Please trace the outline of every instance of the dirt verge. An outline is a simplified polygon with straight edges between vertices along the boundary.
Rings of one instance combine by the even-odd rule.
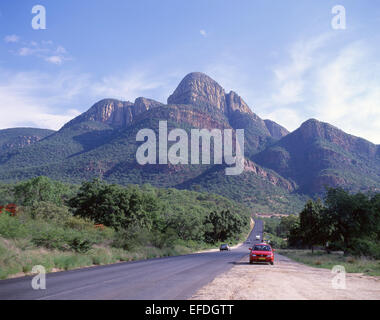
[[[380,277],[373,277],[360,274],[346,274],[346,289],[334,289],[332,283],[333,278],[337,276],[330,270],[310,267],[293,261],[277,253],[274,266],[264,264],[260,264],[249,265],[247,256],[239,262],[229,271],[219,276],[210,283],[198,291],[191,299],[196,300],[308,300],[380,300]]]

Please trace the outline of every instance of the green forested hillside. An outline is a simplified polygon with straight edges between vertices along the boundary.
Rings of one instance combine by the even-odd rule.
[[[13,149],[20,148],[27,146],[36,142],[54,133],[54,131],[45,129],[29,128],[13,128],[7,129],[0,130],[0,155]]]
[[[326,123],[312,119],[307,121],[298,129],[283,138],[253,157],[254,161],[268,168],[272,169],[284,177],[296,182],[299,186],[299,192],[309,194],[323,194],[326,187],[335,187],[340,186],[353,191],[380,190],[380,167],[379,146],[360,138],[348,134]]]

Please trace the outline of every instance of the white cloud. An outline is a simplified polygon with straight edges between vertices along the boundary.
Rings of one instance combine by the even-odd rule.
[[[18,50],[18,55],[23,56],[28,56],[34,54],[36,51],[33,49],[27,47],[23,47]]]
[[[70,120],[88,109],[99,100],[105,98],[113,98],[132,101],[139,96],[145,96],[149,98],[156,98],[154,93],[167,95],[173,88],[170,81],[175,77],[155,78],[156,72],[127,72],[120,75],[111,75],[100,80],[94,79],[91,75],[66,72],[61,72],[55,75],[38,72],[20,72],[16,73],[0,69],[0,129],[24,126],[28,126],[53,129],[57,130]]]
[[[72,109],[62,113],[52,113],[46,105],[40,105],[37,99],[30,99],[7,92],[5,88],[0,88],[0,101],[1,99],[0,108],[1,112],[0,125],[1,129],[7,128],[27,126],[42,128],[52,129],[56,130],[63,126],[67,122],[79,114],[78,110]]]
[[[322,68],[316,71],[316,85],[314,90],[316,114],[322,120],[330,122],[348,132],[352,134],[366,138],[375,143],[380,143],[380,80],[377,75],[380,73],[380,66],[375,64],[369,46],[365,43],[361,42],[357,42],[349,45],[342,49],[336,57]]]
[[[57,53],[62,54],[66,54],[67,53],[66,49],[62,46],[58,46],[56,50]]]
[[[135,98],[142,96],[154,99],[165,103],[167,98],[175,88],[178,83],[175,83],[178,74],[166,74],[164,75],[149,68],[142,67],[138,70],[129,70],[119,74],[106,76],[92,83],[89,89],[92,95],[100,98],[111,97],[123,100],[128,100],[133,102]]]
[[[31,41],[26,47],[25,45],[17,50],[17,55],[22,57],[29,56],[33,56],[40,59],[52,64],[59,65],[63,64],[66,61],[71,60],[68,54],[66,49],[61,45],[55,46],[53,41],[42,41],[39,43],[35,41]]]
[[[45,60],[50,63],[59,65],[63,63],[64,59],[62,56],[48,56],[50,57],[46,57]]]
[[[20,39],[19,36],[12,34],[14,35],[9,35],[5,36],[4,41],[7,43],[15,43],[19,42]]]
[[[200,33],[203,37],[207,37],[207,32],[205,30],[201,29],[200,32]]]
[[[45,74],[29,72],[12,73],[2,70],[2,75],[0,81],[0,108],[1,112],[0,123],[0,128],[7,128],[24,126],[28,126],[53,129],[58,129],[65,123],[80,113],[77,109],[68,107],[63,110],[59,106],[69,106],[73,96],[77,95],[76,80],[68,76],[63,74],[55,76],[49,76]]]
[[[272,94],[272,103],[276,105],[288,105],[294,103],[302,102],[304,99],[303,93],[305,84],[305,75],[314,65],[316,61],[315,52],[323,46],[328,40],[330,36],[323,35],[308,41],[301,41],[297,42],[290,48],[289,53],[290,62],[284,65],[275,67],[273,71],[275,76],[276,88]]]
[[[372,53],[370,44],[364,42],[357,42],[335,47],[331,37],[323,36],[305,41],[301,41],[294,44],[289,52],[289,61],[281,66],[273,68],[274,76],[270,91],[275,93],[264,102],[261,114],[278,122],[291,130],[296,129],[301,123],[309,118],[315,118],[332,124],[351,134],[359,136],[379,144],[380,140],[380,80],[378,76],[380,69],[377,59],[376,54]]]

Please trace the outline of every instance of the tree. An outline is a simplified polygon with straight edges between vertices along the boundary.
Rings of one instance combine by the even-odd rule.
[[[370,201],[371,201],[372,208],[373,212],[373,223],[377,240],[380,241],[380,193],[373,196]]]
[[[303,243],[303,233],[300,226],[300,221],[298,218],[296,222],[289,231],[288,244],[291,247],[300,247]]]
[[[329,188],[326,193],[324,205],[319,199],[317,202],[309,201],[300,215],[300,222],[299,227],[292,228],[289,238],[289,244],[293,246],[302,243],[310,246],[313,251],[313,246],[317,244],[331,243],[331,246],[325,246],[329,253],[330,247],[343,249],[346,254],[362,255],[374,257],[379,257],[380,239],[380,194],[372,194],[374,195],[360,193],[352,194],[341,188]]]
[[[376,201],[376,197],[371,201],[370,197],[362,193],[352,194],[341,188],[331,188],[327,190],[325,202],[329,222],[333,228],[333,232],[331,238],[332,241],[338,241],[342,242],[345,250],[354,249],[356,241],[359,238],[368,237],[377,232],[378,224],[378,217],[377,210],[373,208]]]
[[[182,210],[178,210],[168,218],[168,228],[174,230],[177,234],[178,238],[186,241],[187,240],[200,241],[204,240],[204,227],[202,219],[198,214],[194,213],[185,212]]]
[[[314,253],[314,246],[320,244],[325,244],[327,240],[326,237],[326,233],[324,229],[325,224],[323,222],[323,210],[324,210],[322,202],[319,200],[315,201],[309,200],[306,204],[304,210],[300,214],[300,229],[302,236],[302,242],[310,247]]]
[[[29,180],[24,182],[19,183],[15,186],[13,190],[16,201],[21,205],[28,206],[32,205],[37,202],[50,202],[60,206],[64,204],[65,199],[69,193],[69,188],[61,182],[54,181],[49,178],[44,176],[40,176]]]
[[[299,217],[294,215],[288,215],[290,216],[282,217],[279,225],[277,226],[276,231],[277,236],[284,238],[288,238],[291,231],[293,229],[299,224]]]
[[[141,228],[145,228],[149,230],[156,229],[160,229],[161,225],[161,215],[163,206],[155,193],[151,190],[143,192],[137,186],[131,187],[126,191],[129,193],[129,209],[125,213],[128,224],[137,224]]]
[[[210,242],[214,242],[223,241],[234,238],[237,239],[240,234],[241,234],[248,223],[248,220],[246,220],[242,217],[228,210],[216,211],[212,211],[206,219],[206,226],[209,228],[206,232],[206,239]]]
[[[75,215],[92,219],[94,222],[119,229],[126,229],[134,225],[139,228],[144,228],[150,231],[154,225],[157,225],[160,218],[160,206],[159,201],[155,195],[151,193],[144,193],[137,187],[126,188],[116,185],[110,185],[98,179],[95,179],[89,182],[84,182],[80,188],[78,194],[69,201],[69,205],[73,210]]]

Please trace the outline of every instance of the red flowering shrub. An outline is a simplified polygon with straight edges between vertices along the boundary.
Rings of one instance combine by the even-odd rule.
[[[16,216],[17,212],[17,205],[15,204],[9,204],[4,207],[5,206],[0,206],[0,214],[5,213],[9,214],[11,216]]]
[[[94,228],[98,230],[104,230],[104,225],[102,224],[97,224],[93,226],[95,227]]]

